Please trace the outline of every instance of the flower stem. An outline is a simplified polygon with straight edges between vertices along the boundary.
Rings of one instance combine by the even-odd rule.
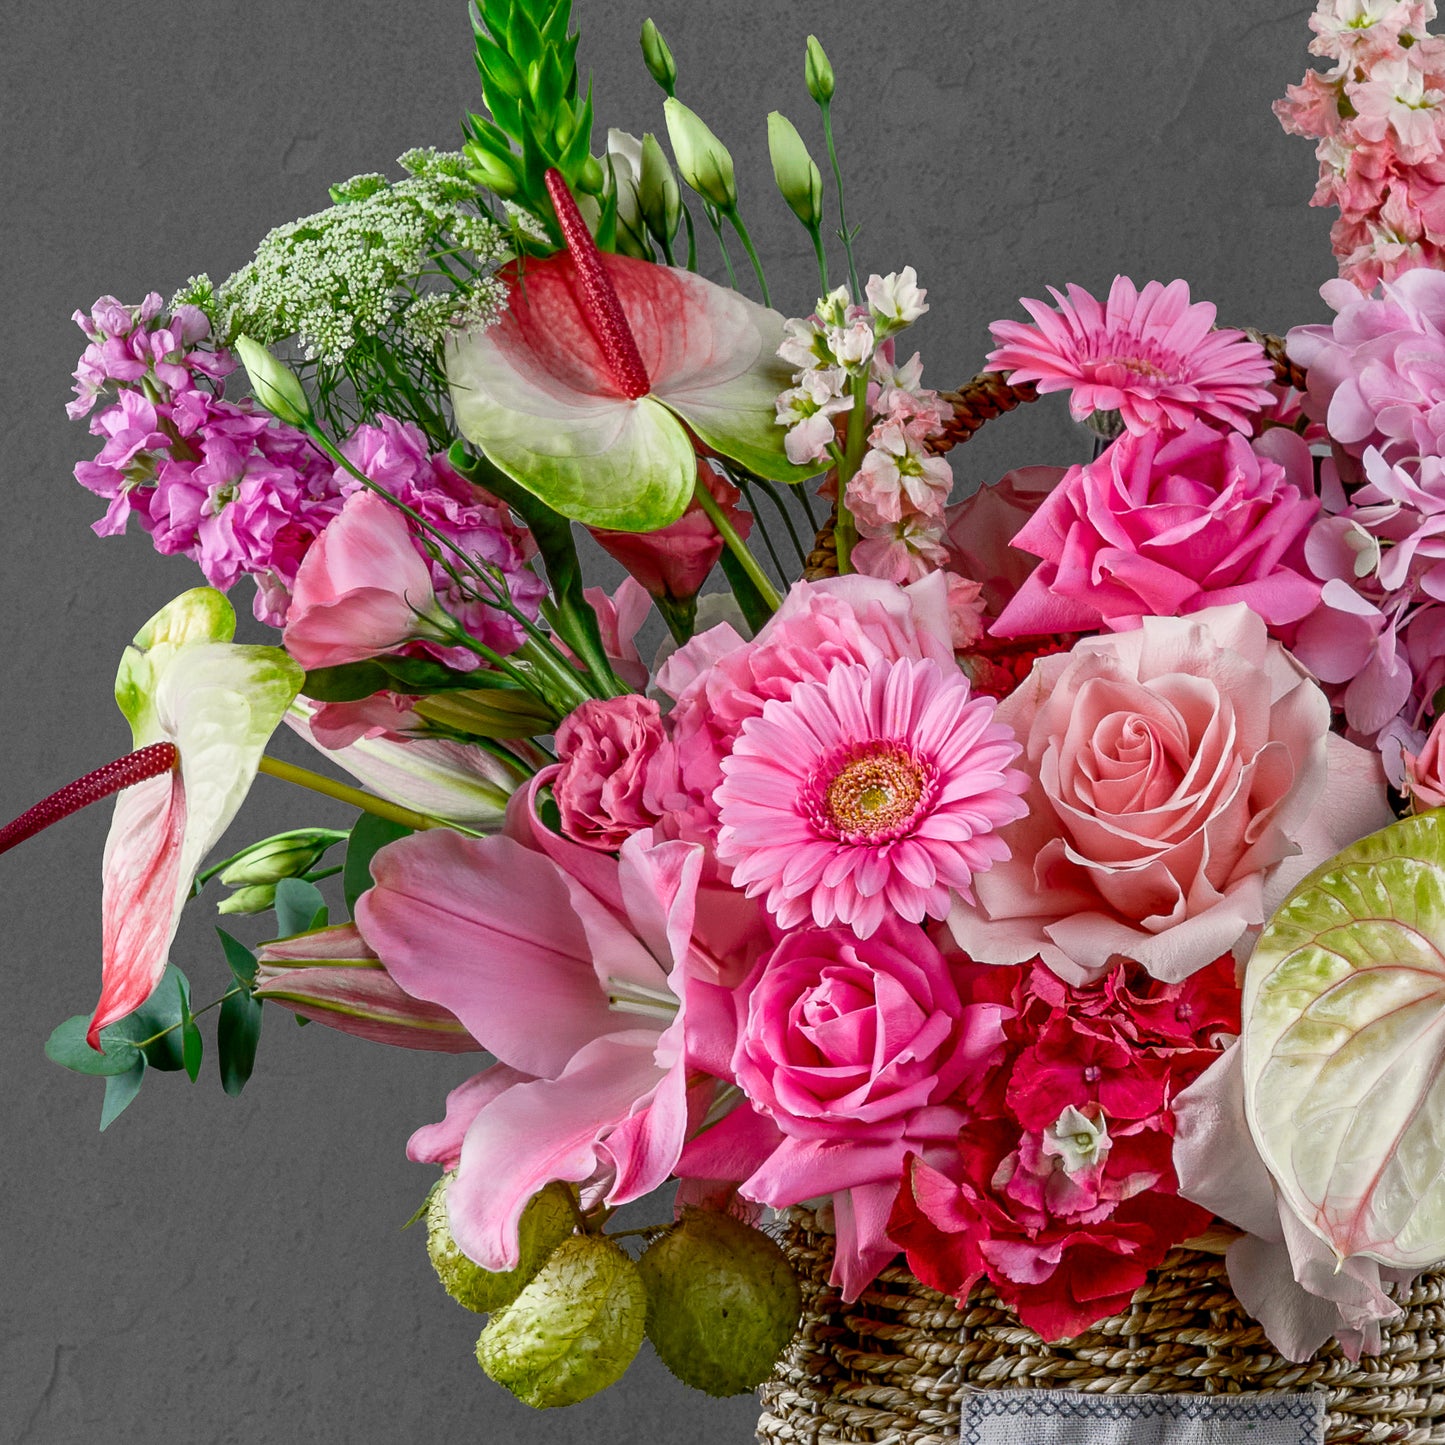
[[[700,480],[695,486],[694,495],[700,506],[721,535],[726,546],[733,555],[766,604],[774,611],[779,607],[782,599],[704,484]]]
[[[224,995],[194,1011],[187,1011],[191,1021],[223,1003],[231,997],[243,991],[242,985],[238,983],[228,990]],[[188,1020],[184,1018],[147,1038],[130,1045],[137,1050],[143,1050],[184,1025]]]
[[[440,827],[446,827],[475,836],[472,830],[419,812],[333,780],[313,771],[263,754],[258,771],[354,806],[365,812],[384,818],[416,831]]]
[[[752,265],[760,288],[762,302],[766,306],[771,307],[770,295],[761,262],[750,236],[737,208],[733,207],[724,214],[737,234]]]
[[[851,550],[857,536],[855,524],[846,500],[847,486],[860,469],[866,444],[868,428],[867,388],[868,376],[866,372],[851,379],[853,406],[849,416],[845,447],[837,466],[837,521],[835,525],[835,537],[840,575],[851,571]]]
[[[808,228],[813,242],[819,271],[820,283],[820,296],[826,296],[829,290],[827,257],[822,237],[821,226],[814,226]]]
[[[737,277],[726,243],[719,213],[704,201],[704,211],[717,239],[721,251],[731,288],[737,291],[738,287]]]
[[[838,195],[840,235],[847,257],[852,298],[857,303],[862,294],[852,247],[852,237],[847,226],[844,208],[844,186],[833,134],[830,101],[819,101],[825,137]]]

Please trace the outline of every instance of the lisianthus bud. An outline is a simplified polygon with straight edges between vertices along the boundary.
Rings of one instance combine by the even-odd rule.
[[[224,915],[248,915],[266,911],[275,904],[276,884],[253,884],[240,888],[217,904],[217,913]]]
[[[802,1298],[797,1278],[780,1248],[765,1235],[727,1214],[688,1208],[680,1223],[645,1250],[638,1265],[647,1296],[646,1333],[664,1364],[680,1381],[718,1397],[746,1392],[765,1379],[797,1328]]]
[[[681,220],[682,205],[679,187],[662,149],[654,135],[647,133],[642,139],[641,172],[638,196],[644,220],[650,232],[661,244],[668,245],[676,233]]]
[[[511,1271],[493,1272],[480,1267],[460,1250],[451,1232],[445,1194],[456,1172],[449,1171],[431,1193],[426,1211],[428,1256],[446,1292],[462,1306],[479,1313],[492,1313],[510,1304],[541,1269],[549,1257],[574,1228],[575,1216],[562,1183],[549,1184],[526,1205],[519,1223],[520,1264]]]
[[[641,46],[645,63],[650,74],[669,97],[674,95],[677,71],[671,51],[652,19],[648,17],[643,24],[641,34]]]
[[[733,162],[730,153],[701,119],[690,109],[671,96],[663,105],[670,139],[680,176],[694,190],[712,205],[725,212],[735,210],[738,202]]]
[[[348,833],[333,829],[309,828],[290,831],[261,840],[238,853],[219,874],[220,882],[228,887],[277,883],[285,878],[302,876],[312,868],[330,848],[348,838]]]
[[[768,115],[768,142],[775,180],[784,200],[803,224],[810,230],[818,229],[822,219],[822,177],[795,126],[778,111]]]
[[[578,1403],[614,1383],[627,1370],[642,1341],[647,1305],[639,1267],[614,1244],[597,1235],[577,1235],[563,1241],[514,1301],[495,1314],[477,1342],[477,1361],[488,1376],[536,1409]]]
[[[247,372],[256,400],[279,420],[291,426],[304,427],[311,414],[310,405],[299,379],[264,347],[250,337],[242,335],[236,338],[234,346]]]
[[[643,260],[652,259],[641,209],[638,190],[641,170],[641,141],[629,133],[613,128],[608,131],[606,156],[609,192],[615,197],[616,234],[618,249],[621,253]]]
[[[805,80],[810,95],[817,104],[824,105],[831,101],[835,91],[835,79],[833,70],[822,46],[815,36],[809,35],[806,45]]]

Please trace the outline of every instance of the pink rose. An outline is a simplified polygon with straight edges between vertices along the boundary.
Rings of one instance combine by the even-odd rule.
[[[1012,856],[975,880],[977,908],[957,903],[948,923],[959,945],[983,963],[1018,963],[1037,956],[1072,984],[1096,978],[1117,954],[1139,961],[1157,978],[1176,982],[1235,947],[1247,929],[1260,925],[1297,879],[1352,840],[1390,821],[1379,758],[1329,732],[1328,701],[1246,606],[1238,604],[1177,619],[1145,618],[1139,630],[1082,641],[1068,654],[1041,658],[1026,681],[999,705],[997,717],[1025,743],[1020,765],[1031,777],[1027,816],[1000,832]]]
[[[719,822],[715,794],[722,781],[721,765],[747,719],[761,714],[768,699],[788,700],[799,681],[823,681],[836,664],[930,658],[947,670],[954,667],[947,585],[942,574],[934,573],[907,587],[857,574],[793,586],[777,612],[749,643],[726,622],[700,634],[675,652],[658,672],[658,687],[677,701],[669,719],[679,767],[678,790],[669,798],[667,828],[693,840],[715,841]]]
[[[606,851],[616,851],[630,834],[651,828],[661,816],[660,791],[672,768],[672,750],[664,732],[657,702],[631,693],[608,701],[585,701],[561,723],[556,734],[556,751],[561,765],[552,782],[564,832],[576,842]]]
[[[1309,451],[1299,436],[1275,428],[1255,441],[1196,422],[1180,434],[1126,433],[1090,464],[1073,467],[1014,539],[1013,545],[1042,559],[1001,615],[993,631],[1003,637],[1138,626],[1142,616],[1176,616],[1234,602],[1247,602],[1273,629],[1301,619],[1319,602],[1320,586],[1304,562],[1303,539],[1318,508]]]
[[[985,485],[946,510],[946,541],[950,554],[949,569],[980,584],[989,615],[996,617],[1003,611],[1038,561],[1009,545],[1065,475],[1064,467],[1036,466],[1011,470],[993,485]]]
[[[1404,752],[1406,790],[1410,796],[1413,812],[1445,806],[1445,756],[1441,753],[1445,744],[1445,714],[1436,720],[1418,755]]]

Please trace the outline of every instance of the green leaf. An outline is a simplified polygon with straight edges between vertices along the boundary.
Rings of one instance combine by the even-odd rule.
[[[749,626],[755,635],[772,615],[772,611],[744,570],[739,560],[730,550],[724,549],[719,559],[721,566]]]
[[[146,1061],[143,1054],[137,1054],[134,1066],[125,1073],[107,1076],[99,1128],[103,1133],[138,1095],[145,1075]]]
[[[223,1088],[227,1094],[234,1097],[241,1093],[253,1070],[262,1023],[263,1005],[244,987],[229,996],[222,1002],[217,1033],[218,1062]]]
[[[302,691],[306,697],[318,702],[344,702],[362,700],[388,688],[387,672],[374,661],[362,661],[307,671]]]
[[[353,827],[347,851],[343,875],[343,887],[348,915],[354,918],[357,898],[373,885],[370,868],[371,860],[381,847],[409,834],[411,830],[396,822],[370,814],[364,814]]]
[[[198,1026],[192,1018],[188,1018],[182,1025],[182,1053],[185,1070],[192,1083],[197,1081],[201,1067],[203,1051],[203,1040]]]
[[[257,962],[254,953],[244,945],[221,929],[217,928],[217,933],[221,941],[227,964],[236,980],[248,990],[253,985]]]
[[[163,1071],[177,1071],[183,1066],[180,1027],[189,995],[184,975],[173,965],[168,965],[161,981],[149,999],[130,1015],[104,1031],[102,1038],[114,1037],[138,1044],[144,1040],[153,1040],[142,1049],[151,1068]]]
[[[93,1050],[85,1040],[90,1018],[85,1015],[77,1015],[67,1019],[53,1030],[45,1045],[45,1054],[51,1061],[75,1072],[95,1076],[119,1076],[135,1068],[139,1053],[127,1040],[113,1038],[109,1029],[101,1034],[104,1052]]]
[[[304,879],[283,879],[277,886],[275,907],[279,937],[290,937],[325,925],[327,921],[327,907],[319,889]]]

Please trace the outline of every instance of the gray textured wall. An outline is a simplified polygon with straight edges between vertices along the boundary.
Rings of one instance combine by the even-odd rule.
[[[96,1132],[101,1088],[48,1065],[39,1051],[53,1024],[92,1005],[98,982],[98,858],[108,819],[102,807],[0,860],[4,1029],[0,1058],[0,1442],[357,1442],[740,1442],[750,1438],[751,1399],[713,1402],[676,1386],[646,1351],[623,1386],[570,1412],[531,1414],[480,1376],[470,1356],[477,1324],[434,1287],[416,1233],[397,1233],[430,1179],[401,1154],[409,1130],[434,1116],[465,1064],[383,1050],[270,1016],[256,1079],[239,1102],[222,1095],[209,1060],[200,1084],[154,1075],[132,1111],[103,1137]],[[916,266],[935,309],[916,332],[935,385],[959,382],[987,350],[986,324],[1050,283],[1185,277],[1229,319],[1275,328],[1322,317],[1317,287],[1331,272],[1326,215],[1306,209],[1315,167],[1307,144],[1281,134],[1268,104],[1305,66],[1309,6],[1294,0],[1217,0],[1208,6],[1128,0],[895,0],[889,5],[746,0],[576,0],[601,123],[660,130],[660,104],[634,47],[641,19],[652,12],[676,50],[684,95],[731,146],[780,305],[804,313],[813,297],[808,245],[772,192],[762,122],[776,106],[814,135],[802,77],[803,38],[816,29],[841,76],[836,112],[866,268]],[[224,0],[182,7],[156,0],[4,6],[2,239],[7,338],[0,350],[0,618],[0,819],[127,745],[107,690],[121,646],[153,609],[196,580],[189,563],[155,556],[142,536],[100,541],[87,531],[100,508],[68,475],[92,441],[63,411],[81,338],[67,317],[105,291],[133,301],[204,269],[224,277],[270,226],[325,204],[327,183],[383,166],[411,144],[451,144],[474,91],[464,0]],[[966,477],[1078,455],[1058,411],[1001,424],[959,461]],[[233,835],[240,841],[328,815],[263,778]],[[197,909],[175,948],[203,1000],[225,987],[209,918]]]

